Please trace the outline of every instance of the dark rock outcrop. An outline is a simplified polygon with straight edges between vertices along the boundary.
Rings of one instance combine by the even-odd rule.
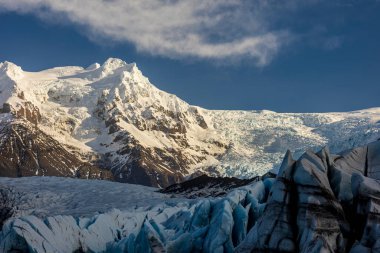
[[[156,187],[163,187],[183,181],[183,173],[187,172],[181,165],[184,163],[182,155],[174,156],[161,150],[143,147],[126,136],[124,142],[122,140],[121,142],[123,146],[117,153],[120,157],[124,156],[128,159],[121,159],[117,158],[107,163],[110,170],[113,174],[116,180],[120,182],[138,184]],[[105,155],[111,157],[115,154],[109,153]],[[165,168],[168,164],[172,166]]]
[[[0,112],[3,113],[10,113],[19,118],[22,118],[36,125],[41,121],[41,115],[38,107],[34,106],[31,102],[27,101],[23,101],[25,102],[21,103],[19,108],[17,109],[13,108],[9,103],[4,103],[3,106],[2,110]],[[20,96],[20,98],[24,99],[23,96],[23,92]]]
[[[112,175],[109,171],[101,169],[95,166],[83,162],[73,154],[65,149],[60,143],[44,133],[36,127],[28,122],[23,122],[19,121],[18,123],[11,123],[7,124],[0,129],[0,176],[7,177],[36,176],[57,176],[74,177],[94,179],[113,179]]]
[[[159,191],[159,192],[163,193],[176,195],[181,196],[188,198],[209,197],[214,197],[223,196],[227,194],[231,190],[235,188],[243,186],[260,180],[260,177],[256,177],[251,179],[243,179],[223,177],[212,177],[205,175],[200,176],[180,183],[171,185]]]

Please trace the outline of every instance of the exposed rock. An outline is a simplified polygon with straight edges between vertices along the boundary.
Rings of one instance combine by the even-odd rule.
[[[15,113],[17,117],[24,118],[28,121],[36,125],[41,121],[41,115],[39,109],[30,102],[26,101],[28,102],[24,102],[23,104]]]
[[[129,159],[116,159],[108,162],[109,167],[115,178],[119,182],[139,184],[149,186],[160,187],[174,184],[183,181],[183,173],[187,173],[185,169],[177,170],[180,168],[184,161],[180,160],[184,157],[179,154],[177,156],[173,156],[174,152],[169,155],[168,153],[164,153],[159,150],[152,149],[143,147],[137,143],[133,144],[134,142],[128,136],[120,143],[124,143],[125,146],[120,149],[117,153],[125,155]],[[163,167],[162,163],[168,164],[172,165],[168,168]],[[111,159],[113,154],[109,154]]]
[[[211,177],[206,175],[202,175],[186,181],[180,183],[171,185],[159,191],[159,192],[169,194],[173,194],[184,197],[188,198],[209,197],[214,197],[223,196],[233,189],[239,187],[261,180],[259,176],[251,179],[244,179],[221,177]]]
[[[44,133],[33,125],[24,121],[19,121],[16,123],[10,123],[4,126],[0,130],[0,176],[9,177],[34,176],[57,176],[74,177],[94,179],[112,179],[113,177],[109,171],[100,169],[95,166],[85,163],[80,160],[73,154],[65,149],[60,143]]]

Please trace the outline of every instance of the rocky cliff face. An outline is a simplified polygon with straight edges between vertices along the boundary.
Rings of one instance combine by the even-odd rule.
[[[27,129],[29,133],[36,132],[55,145],[71,160],[77,160],[111,172],[114,179],[121,182],[134,183],[162,187],[177,183],[195,175],[206,174],[214,176],[222,176],[248,178],[263,174],[272,169],[278,169],[283,153],[289,148],[297,158],[309,147],[315,150],[328,144],[335,151],[367,143],[380,137],[380,110],[376,108],[368,110],[346,113],[310,114],[283,114],[267,111],[213,111],[190,105],[176,96],[156,89],[135,65],[111,58],[101,65],[95,64],[85,69],[81,67],[60,67],[37,72],[28,72],[9,62],[0,63],[0,126],[6,131],[8,122],[14,122],[23,126],[30,125]],[[30,160],[31,168],[28,173],[1,173],[9,175],[41,175],[42,170],[47,175],[71,175],[78,170],[78,162],[64,164],[63,156],[58,155],[44,157],[44,169]],[[29,153],[27,145],[18,145],[18,149],[11,149],[4,151],[10,157],[17,157],[21,154]],[[99,169],[87,169],[80,172],[80,177],[86,174],[98,175]],[[14,162],[7,162],[8,170],[16,171],[20,170]],[[52,172],[45,170],[48,163],[54,164],[58,163],[63,166],[50,166]],[[33,150],[44,149],[36,146],[39,142],[34,142]],[[33,134],[22,135],[33,138]]]
[[[25,121],[13,121],[3,125],[0,129],[0,176],[5,177],[38,176],[56,176],[75,177],[93,179],[105,179],[112,180],[113,176],[109,171],[101,169],[88,163],[79,160],[75,155],[68,151],[57,141],[47,135],[29,122]]]

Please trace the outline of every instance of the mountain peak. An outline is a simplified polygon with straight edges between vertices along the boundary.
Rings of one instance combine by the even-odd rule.
[[[115,70],[119,68],[127,66],[128,64],[124,61],[120,59],[116,58],[108,58],[103,64],[102,66],[101,66],[103,70]]]
[[[130,63],[130,64],[120,59],[116,58],[108,58],[102,65],[101,67],[104,72],[112,72],[121,68],[122,68],[126,70],[131,73],[140,73],[141,75],[141,71],[138,68],[136,63],[134,62]],[[92,65],[96,65],[96,62],[95,64]]]
[[[101,65],[95,63],[86,68],[86,78],[95,79],[103,78],[111,75],[118,74],[116,75],[126,72],[133,76],[137,76],[139,80],[142,76],[141,72],[137,67],[136,63],[133,63],[129,64],[122,60],[117,58],[109,58]]]
[[[9,78],[17,80],[23,77],[23,71],[20,67],[13,63],[11,62],[5,61],[1,63],[0,64],[0,76],[4,75],[4,74],[8,76]]]

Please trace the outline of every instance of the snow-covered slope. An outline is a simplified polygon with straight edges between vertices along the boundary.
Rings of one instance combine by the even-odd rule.
[[[0,63],[0,107],[3,114],[0,114],[0,125],[11,122],[15,124],[24,124],[28,121],[45,134],[54,139],[68,151],[82,161],[110,170],[117,181],[144,184],[163,187],[181,181],[187,176],[200,173],[248,178],[278,167],[283,153],[288,149],[296,152],[296,156],[307,148],[315,149],[328,144],[333,151],[369,142],[380,137],[380,109],[375,108],[367,110],[347,113],[307,114],[286,114],[267,111],[213,111],[190,105],[173,95],[156,89],[134,64],[128,64],[118,59],[111,58],[101,65],[94,64],[85,69],[81,67],[60,67],[37,72],[27,72],[9,62]]]

